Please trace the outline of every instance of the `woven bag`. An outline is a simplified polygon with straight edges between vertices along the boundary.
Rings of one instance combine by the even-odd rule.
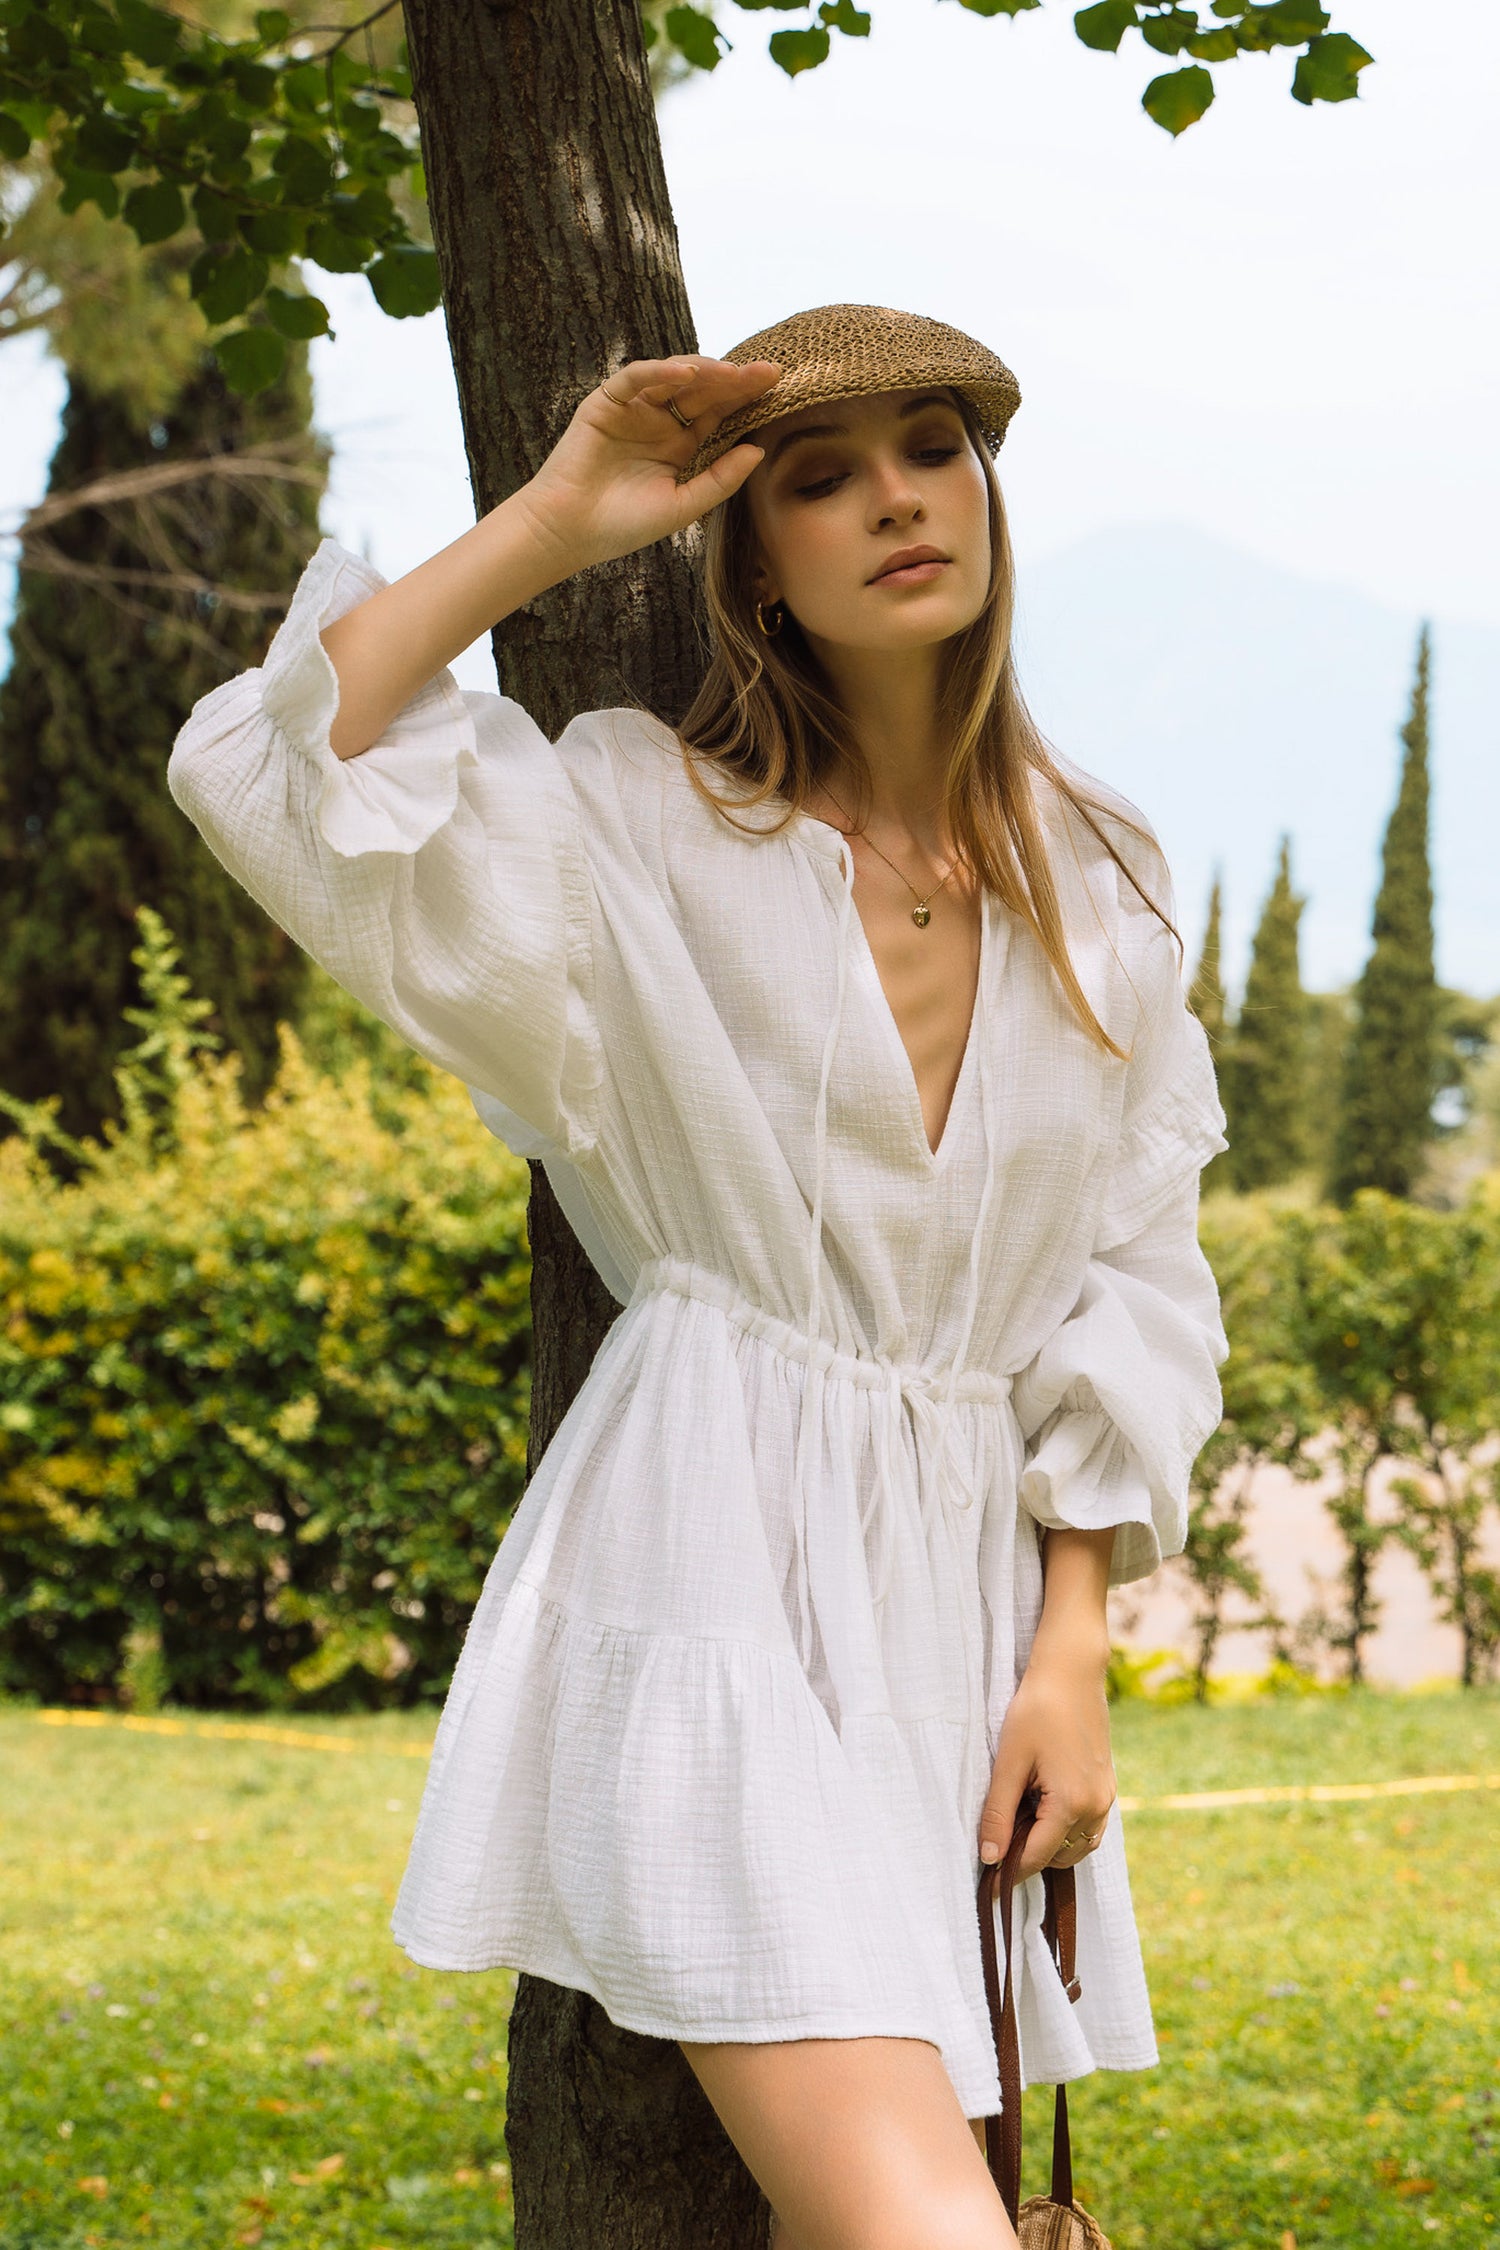
[[[1051,2195],[1034,2195],[1020,2205],[1022,2120],[1020,2054],[1012,1980],[1012,1915],[1019,1862],[1035,1816],[1033,1803],[1023,1799],[1003,1862],[984,1865],[979,1882],[978,1905],[985,1984],[999,2067],[1002,2106],[999,2116],[985,2119],[986,2154],[990,2169],[1023,2250],[1110,2250],[1109,2242],[1096,2220],[1073,2199],[1071,2150],[1065,2085],[1055,2087]],[[1073,1869],[1044,1869],[1046,1897],[1043,1933],[1070,2001],[1076,2002],[1081,1991],[1075,1972],[1077,1913]],[[1003,1990],[1000,1979],[995,1930],[997,1894],[1005,1952]]]

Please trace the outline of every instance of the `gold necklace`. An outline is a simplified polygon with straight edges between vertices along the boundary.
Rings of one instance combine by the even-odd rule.
[[[917,928],[925,928],[930,921],[930,901],[949,879],[960,863],[957,857],[940,880],[924,898],[910,882],[901,869],[884,854],[865,830],[851,828],[841,832],[847,836],[858,833],[898,875],[917,901],[912,910],[912,919]],[[851,817],[844,806],[824,784],[826,792],[848,822]]]

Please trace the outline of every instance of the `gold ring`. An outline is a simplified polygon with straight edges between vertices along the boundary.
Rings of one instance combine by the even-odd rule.
[[[608,388],[606,383],[601,381],[599,388],[612,403],[623,406],[631,402],[618,399]]]
[[[674,399],[669,397],[665,404],[667,409],[684,429],[691,429],[693,425],[692,420],[682,414]]]

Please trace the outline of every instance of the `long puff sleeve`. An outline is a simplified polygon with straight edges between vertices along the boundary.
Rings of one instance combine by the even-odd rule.
[[[463,693],[445,669],[396,715],[378,743],[347,761],[333,753],[328,735],[338,704],[338,677],[318,635],[323,627],[387,583],[380,572],[327,538],[309,562],[263,663],[203,696],[178,734],[167,767],[168,789],[228,871],[339,983],[429,1059],[504,1105],[572,1160],[585,1153],[596,1136],[601,1053],[593,1005],[592,892],[578,801],[559,753],[521,707],[503,695]]]
[[[1186,1543],[1190,1467],[1222,1411],[1217,1369],[1228,1355],[1215,1280],[1197,1239],[1200,1168],[1227,1143],[1206,1034],[1183,997],[1175,942],[1157,918],[1127,905],[1125,925],[1142,947],[1130,966],[1140,1008],[1126,1075],[1121,1126],[1088,1265],[1073,1310],[1016,1378],[1014,1402],[1028,1449],[1020,1487],[1021,1506],[1042,1526],[1095,1529],[1116,1526],[1110,1583],[1145,1577]]]

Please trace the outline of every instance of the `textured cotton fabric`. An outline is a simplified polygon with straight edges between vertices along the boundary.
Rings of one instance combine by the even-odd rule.
[[[481,1118],[516,1151],[539,1159],[620,1311],[533,1477],[489,1572],[443,1710],[392,1931],[414,1961],[445,1970],[509,1965],[593,1994],[622,2027],[695,2041],[903,2034],[935,2043],[968,2116],[999,2106],[975,1909],[978,1822],[1004,1713],[1027,1659],[1041,1605],[1040,1527],[1115,1525],[1113,1579],[1136,1579],[1184,1545],[1189,1465],[1217,1418],[1224,1332],[1195,1227],[1199,1169],[1225,1142],[1205,1035],[1184,1005],[1176,945],[1087,829],[1054,794],[1042,805],[1080,980],[1128,1061],[1087,1038],[1033,937],[987,896],[976,1012],[944,1135],[929,1149],[916,1084],[853,900],[853,856],[833,826],[762,807],[742,834],[696,795],[670,729],[628,709],[579,716],[553,745],[514,701],[435,679],[360,757],[340,762],[328,743],[338,684],[317,633],[385,581],[325,539],[264,662],[197,704],[169,761],[168,786],[230,872],[340,983],[470,1090]],[[1041,1879],[1025,1884],[1018,2001],[1025,2078],[1053,2080],[1157,2059],[1117,1813],[1078,1872],[1080,2001],[1068,2004],[1040,1935]]]

